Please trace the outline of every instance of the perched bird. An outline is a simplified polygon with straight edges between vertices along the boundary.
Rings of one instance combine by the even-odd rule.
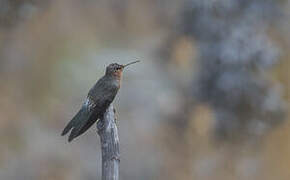
[[[97,82],[90,90],[84,103],[79,111],[67,125],[62,132],[62,136],[66,134],[71,130],[68,140],[70,142],[75,138],[79,136],[89,129],[98,119],[102,117],[106,110],[114,99],[120,87],[121,80],[123,69],[129,65],[139,62],[140,61],[135,61],[125,65],[121,65],[116,63],[110,64],[106,69],[105,75],[97,81]]]

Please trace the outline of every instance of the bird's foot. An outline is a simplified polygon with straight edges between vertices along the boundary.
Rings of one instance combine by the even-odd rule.
[[[117,117],[116,110],[117,109],[113,108],[114,116],[115,123],[117,124]]]
[[[112,160],[116,160],[120,162],[120,157],[116,155],[115,155],[110,159]]]

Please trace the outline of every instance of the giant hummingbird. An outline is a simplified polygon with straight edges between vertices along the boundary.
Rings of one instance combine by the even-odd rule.
[[[69,143],[71,141],[85,132],[99,119],[101,118],[107,109],[114,99],[120,87],[123,69],[129,65],[139,62],[140,61],[135,61],[125,65],[121,65],[116,63],[110,64],[106,69],[105,75],[97,81],[95,85],[90,89],[86,99],[78,113],[74,116],[72,120],[67,124],[62,133],[62,136],[66,134],[71,131],[68,139]]]

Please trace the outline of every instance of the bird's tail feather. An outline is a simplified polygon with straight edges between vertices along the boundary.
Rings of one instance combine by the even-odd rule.
[[[86,130],[94,123],[92,122],[90,123],[90,118],[91,114],[87,109],[86,107],[82,107],[81,109],[67,125],[64,129],[62,133],[62,136],[66,134],[71,130],[71,132],[68,140],[69,142],[80,135],[86,131],[81,129],[87,128],[86,129]],[[90,126],[86,125],[88,124],[91,124]]]
[[[83,123],[81,123],[77,126],[73,128],[72,132],[70,134],[68,141],[70,142],[75,138],[79,136],[85,132],[96,122],[97,118],[91,118],[86,121],[83,121]]]
[[[66,126],[62,132],[61,136],[62,135],[63,136],[67,134],[75,125],[76,123],[77,125],[77,121],[78,122],[80,118],[79,118],[81,113],[81,109],[74,117]]]

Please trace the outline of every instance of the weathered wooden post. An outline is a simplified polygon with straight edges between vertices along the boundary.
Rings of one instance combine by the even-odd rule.
[[[97,127],[98,133],[100,137],[101,142],[102,160],[102,180],[119,180],[119,165],[120,161],[119,144],[118,131],[115,119],[115,115],[113,105],[111,104],[104,114],[102,118],[97,122]]]

